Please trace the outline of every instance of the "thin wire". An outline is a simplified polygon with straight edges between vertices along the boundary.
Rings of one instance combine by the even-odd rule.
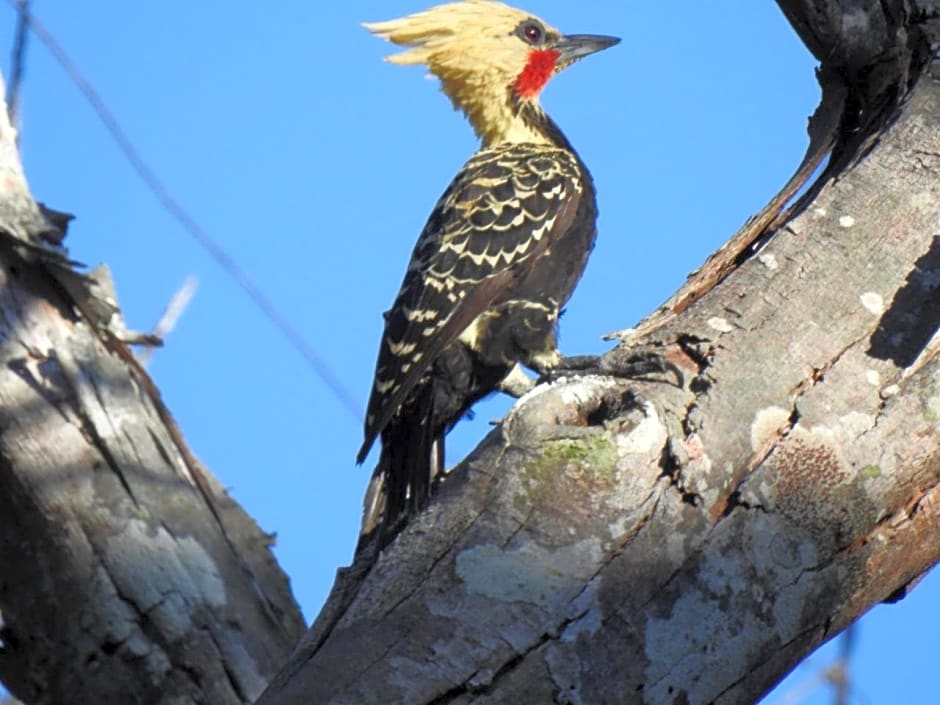
[[[18,19],[15,31],[14,42],[11,54],[11,74],[8,89],[9,100],[8,105],[8,115],[10,124],[15,128],[17,126],[20,100],[20,92],[25,66],[25,57],[28,34],[27,30],[30,16],[29,5],[29,0],[16,0],[18,15]]]
[[[326,361],[317,353],[300,332],[259,288],[249,276],[228,253],[173,196],[143,159],[100,96],[55,38],[32,13],[23,14],[19,0],[7,0],[8,4],[18,11],[35,35],[40,39],[87,100],[127,160],[161,204],[192,238],[196,240],[235,282],[304,359],[307,364],[358,422],[362,417],[360,406]]]

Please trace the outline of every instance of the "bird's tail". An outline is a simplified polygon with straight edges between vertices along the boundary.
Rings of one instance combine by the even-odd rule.
[[[432,482],[442,469],[444,446],[444,428],[435,423],[433,404],[433,381],[429,381],[417,389],[381,433],[381,454],[365,497],[362,529],[360,533],[360,544],[375,531],[381,546],[387,544],[411,517],[418,513],[427,504]]]

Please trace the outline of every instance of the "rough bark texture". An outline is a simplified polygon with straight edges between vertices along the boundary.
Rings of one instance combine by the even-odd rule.
[[[811,650],[882,600],[896,599],[940,558],[940,86],[923,70],[936,46],[938,7],[899,0],[778,2],[821,63],[822,104],[810,124],[811,146],[790,194],[827,155],[829,164],[811,190],[784,214],[782,197],[755,218],[605,360],[613,368],[638,345],[655,345],[687,373],[684,386],[593,377],[541,386],[520,401],[498,429],[444,481],[431,505],[373,562],[366,550],[338,581],[328,606],[258,705],[338,704],[751,703],[768,690]]]
[[[191,456],[150,381],[105,324],[113,306],[90,295],[93,283],[74,273],[57,244],[62,220],[38,206],[29,195],[16,151],[14,129],[0,116],[0,527],[0,680],[28,705],[79,703],[159,704],[240,704],[253,702],[279,667],[304,629],[286,579],[269,552],[271,541]]]
[[[430,507],[377,559],[366,549],[341,577],[323,613],[259,703],[263,705],[505,703],[750,703],[766,691],[809,651],[881,600],[897,598],[940,557],[940,87],[924,70],[936,46],[940,3],[909,0],[778,0],[785,13],[821,63],[822,104],[810,123],[811,148],[792,182],[605,359],[613,369],[639,345],[657,345],[686,375],[682,387],[599,376],[560,382],[533,390],[440,488]],[[260,692],[303,627],[264,535],[192,458],[155,390],[108,325],[114,308],[73,272],[56,246],[62,224],[32,201],[25,187],[9,126],[0,122],[0,604],[0,679],[31,705],[67,703],[248,703]],[[795,205],[781,210],[811,171],[829,157],[823,175]]]

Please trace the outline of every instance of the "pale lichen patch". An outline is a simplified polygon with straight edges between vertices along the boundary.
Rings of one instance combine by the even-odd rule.
[[[844,215],[839,218],[838,222],[840,227],[845,228],[850,228],[854,226],[855,220],[852,216]]]
[[[649,401],[643,404],[644,418],[629,433],[616,435],[616,442],[617,451],[620,456],[632,454],[648,454],[651,450],[661,448],[666,441],[668,434],[667,430],[656,411],[655,407]]]
[[[875,292],[865,292],[860,297],[860,301],[864,308],[874,315],[881,315],[885,309],[885,304],[882,296]]]
[[[881,380],[880,375],[877,370],[868,369],[865,374],[866,381],[873,386],[880,386]]]
[[[472,547],[460,553],[456,561],[456,573],[463,580],[467,592],[501,602],[521,602],[547,608],[567,599],[572,591],[578,590],[583,580],[593,574],[602,557],[601,542],[596,538],[589,538],[574,544],[553,548],[546,548],[529,542],[516,549],[505,549],[497,545],[487,544]]]
[[[887,399],[896,395],[900,392],[900,386],[897,384],[892,384],[885,387],[881,390],[880,395],[882,399]]]
[[[768,269],[772,270],[776,270],[780,267],[774,254],[770,253],[766,253],[759,255],[758,260]]]
[[[204,598],[205,602],[213,607],[222,607],[227,601],[225,585],[212,558],[201,544],[194,538],[186,536],[176,539],[180,559],[190,578],[197,587],[199,594]]]
[[[724,686],[715,675],[721,668],[745,670],[749,658],[767,643],[768,635],[775,635],[780,643],[786,643],[798,633],[802,611],[819,589],[807,572],[816,559],[815,549],[778,517],[755,515],[727,523],[719,528],[720,535],[696,565],[687,567],[696,578],[691,584],[685,581],[682,594],[664,593],[661,604],[670,606],[666,612],[652,610],[644,628],[646,665],[644,698],[645,702],[713,702]],[[732,647],[716,649],[718,643]],[[676,692],[681,683],[684,692]]]
[[[563,403],[580,405],[596,397],[598,393],[617,386],[617,381],[610,378],[585,377],[578,379],[572,383],[570,381],[562,387],[559,394]],[[562,384],[561,379],[557,384]]]
[[[707,324],[710,328],[722,333],[728,333],[734,330],[733,326],[724,318],[720,317],[713,317],[708,319]]]
[[[566,377],[561,377],[547,384],[538,384],[521,396],[516,402],[510,412],[515,413],[532,400],[544,394],[557,393],[562,403],[579,405],[591,399],[599,393],[617,386],[618,382],[610,377],[587,376],[570,378]]]
[[[124,531],[108,538],[106,567],[122,595],[133,602],[140,611],[160,610],[163,629],[181,637],[189,631],[191,611],[197,606],[204,603],[218,608],[227,602],[225,587],[214,561],[197,540],[191,537],[175,537],[162,526],[154,527],[139,519],[130,519],[125,526]]]
[[[751,447],[752,451],[757,452],[764,448],[774,437],[778,436],[781,430],[788,425],[791,413],[786,409],[776,406],[770,406],[758,411],[751,425],[750,431]]]
[[[855,439],[860,437],[867,432],[871,430],[875,423],[875,419],[873,415],[855,411],[853,411],[840,417],[839,420],[840,425],[846,432],[849,437]]]

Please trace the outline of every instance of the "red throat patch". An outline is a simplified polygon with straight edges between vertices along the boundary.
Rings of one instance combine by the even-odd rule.
[[[554,73],[560,52],[553,49],[544,49],[542,50],[534,50],[529,53],[527,64],[516,80],[514,86],[515,92],[523,98],[532,98],[539,94]]]

